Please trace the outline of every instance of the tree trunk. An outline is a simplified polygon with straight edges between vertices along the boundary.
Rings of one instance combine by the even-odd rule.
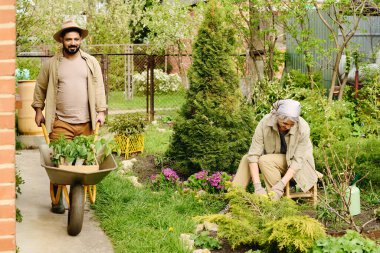
[[[336,57],[334,66],[333,71],[331,84],[329,94],[328,100],[329,104],[331,101],[332,103],[334,90],[335,88],[335,84],[337,79],[339,66],[340,61],[343,51],[342,47],[338,52]]]
[[[346,72],[342,81],[342,82],[339,93],[338,98],[338,100],[342,100],[345,87],[347,83],[348,77],[348,73]]]

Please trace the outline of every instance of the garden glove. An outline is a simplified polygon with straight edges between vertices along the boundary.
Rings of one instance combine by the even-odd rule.
[[[280,199],[284,193],[285,184],[284,186],[284,184],[281,180],[278,182],[272,187],[271,192],[275,193],[274,194],[272,197],[272,200],[276,200],[276,201]]]
[[[262,183],[255,183],[254,186],[254,192],[259,195],[263,195],[267,194],[267,193],[266,189],[263,188],[261,184]]]

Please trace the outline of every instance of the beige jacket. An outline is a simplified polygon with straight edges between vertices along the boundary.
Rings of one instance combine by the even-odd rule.
[[[37,78],[32,106],[34,108],[40,108],[45,111],[45,122],[48,133],[52,131],[54,121],[56,112],[56,103],[58,79],[58,66],[63,57],[63,53],[61,51],[44,63]],[[105,111],[107,109],[104,85],[100,66],[96,58],[80,50],[81,57],[86,61],[88,68],[88,96],[92,129],[95,129],[96,123],[96,116],[97,112]]]
[[[288,166],[296,172],[294,178],[297,183],[304,192],[308,191],[318,180],[318,176],[315,170],[315,166],[313,154],[313,149],[310,137],[310,129],[308,124],[301,116],[299,122],[294,125],[289,131],[288,138],[285,138],[287,146],[286,158]],[[279,135],[277,124],[277,118],[272,114],[267,114],[259,123],[254,134],[247,158],[249,163],[258,163],[259,157],[265,154],[272,154],[276,153],[276,150],[280,150],[281,141]]]

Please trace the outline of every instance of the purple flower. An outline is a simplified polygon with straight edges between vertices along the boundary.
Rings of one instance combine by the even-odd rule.
[[[223,175],[219,172],[217,172],[213,174],[207,179],[211,186],[216,187],[218,186],[221,181],[221,175]]]
[[[195,174],[195,178],[198,179],[206,179],[207,175],[208,175],[208,171],[203,170]]]
[[[166,168],[162,170],[163,175],[164,175],[166,180],[174,182],[178,180],[179,178],[175,171],[169,168]]]

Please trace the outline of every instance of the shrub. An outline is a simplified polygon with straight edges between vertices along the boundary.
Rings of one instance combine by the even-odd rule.
[[[109,131],[119,135],[125,135],[125,136],[143,133],[145,128],[146,124],[145,116],[143,114],[139,113],[125,113],[127,114],[122,114],[116,115],[114,119],[109,122]]]
[[[332,143],[330,148],[325,151],[328,159],[328,164],[333,164],[333,155],[342,159],[345,163],[335,163],[341,171],[344,166],[349,166],[354,168],[354,172],[362,176],[366,176],[363,181],[359,182],[359,186],[364,187],[369,186],[368,181],[372,181],[374,185],[380,185],[380,175],[377,170],[380,166],[380,139],[376,137],[366,138],[351,137],[339,142]],[[316,165],[317,168],[325,168],[325,158],[323,152],[323,148],[318,148],[314,150]]]
[[[353,124],[355,120],[354,104],[346,101],[334,101],[329,104],[323,93],[316,90],[311,90],[302,89],[293,92],[292,99],[299,100],[302,106],[301,115],[310,125],[310,135],[312,142],[315,146],[324,146],[330,143],[345,139],[352,136],[353,128]]]
[[[216,172],[210,175],[209,175],[208,171],[203,170],[199,172],[192,175],[184,182],[184,186],[195,190],[202,190],[206,191],[210,193],[218,193],[227,191],[231,184],[232,178],[233,177],[225,172]]]
[[[26,80],[24,79],[31,80],[35,80],[37,77],[39,73],[41,65],[41,60],[38,58],[17,58],[17,68],[22,71],[16,71],[16,76],[17,80]]]
[[[273,103],[281,99],[287,98],[290,94],[289,89],[282,86],[278,80],[272,81],[265,80],[261,80],[256,83],[253,88],[252,93],[252,101],[251,99],[254,115],[255,121],[255,125],[267,114],[271,111]]]
[[[306,74],[303,73],[298,70],[293,69],[288,73],[287,73],[285,77],[284,84],[286,86],[290,86],[294,88],[304,88],[309,89],[307,88],[313,87],[310,81],[310,77]],[[316,72],[318,73],[314,73],[313,78],[314,83],[313,86],[317,86],[315,87],[317,88],[322,88],[322,73],[320,72]]]
[[[155,191],[169,189],[174,189],[178,187],[180,182],[179,178],[176,172],[173,170],[169,168],[164,168],[160,174],[154,175],[150,177],[153,190],[157,190]]]
[[[284,217],[297,215],[299,213],[298,208],[294,201],[287,198],[283,198],[278,201],[273,201],[266,196],[248,193],[241,189],[237,188],[233,188],[225,195],[229,202],[230,208],[228,214],[213,214],[194,218],[199,221],[208,221],[217,223],[219,225],[218,230],[218,236],[222,237],[227,239],[232,248],[242,245],[247,245],[263,243],[267,240],[263,235],[262,231],[268,222],[280,219]]]
[[[202,231],[201,233],[192,237],[194,241],[194,246],[198,248],[205,248],[213,250],[214,249],[220,249],[222,248],[221,243],[219,240],[209,235],[209,231]]]
[[[366,82],[364,82],[363,86],[359,91],[359,99],[355,99],[355,108],[357,115],[358,119],[357,126],[362,132],[358,132],[358,135],[363,135],[367,136],[372,135],[379,135],[380,133],[379,119],[380,119],[379,101],[380,87],[380,73],[378,72],[376,76],[372,79]]]
[[[155,94],[164,94],[176,92],[183,90],[183,86],[181,80],[181,79],[178,74],[168,74],[163,71],[164,70],[158,69],[154,69],[154,76]],[[136,92],[139,94],[146,94],[146,83],[147,73],[148,72],[144,71],[143,72],[134,74],[133,76],[134,82],[136,86]]]
[[[193,48],[193,62],[189,72],[190,89],[188,90],[185,103],[181,109],[180,114],[173,129],[174,131],[167,155],[175,160],[176,169],[183,174],[188,176],[200,170],[235,172],[242,155],[247,152],[254,129],[252,112],[244,105],[237,78],[230,55],[234,48],[234,36],[230,27],[224,25],[222,11],[215,2],[208,3],[208,11],[206,11],[205,18],[198,32],[197,38]]]
[[[380,246],[377,246],[375,242],[369,239],[363,238],[360,234],[356,232],[351,230],[347,230],[346,234],[342,237],[328,237],[321,239],[317,240],[314,244],[313,248],[310,251],[314,253],[333,252],[349,253],[353,252],[372,253],[380,253]]]
[[[291,216],[289,217],[285,217],[279,220],[274,221],[267,223],[265,230],[263,232],[263,238],[265,238],[263,244],[269,249],[269,252],[306,252],[312,247],[315,240],[322,238],[326,236],[324,226],[316,220],[307,216]]]

